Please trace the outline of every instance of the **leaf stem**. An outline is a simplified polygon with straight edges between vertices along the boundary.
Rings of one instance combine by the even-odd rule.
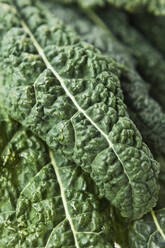
[[[80,248],[77,238],[76,233],[77,233],[74,226],[72,219],[69,212],[67,201],[65,194],[65,189],[61,179],[60,173],[57,165],[56,164],[55,157],[54,159],[53,152],[51,151],[49,151],[50,159],[52,164],[55,171],[55,172],[57,179],[58,182],[60,187],[61,195],[62,200],[66,216],[66,218],[68,221],[70,225],[73,235],[75,243],[76,248]]]
[[[163,238],[165,241],[165,234],[161,228],[158,222],[157,218],[153,209],[151,209],[151,214],[154,221],[155,225]]]

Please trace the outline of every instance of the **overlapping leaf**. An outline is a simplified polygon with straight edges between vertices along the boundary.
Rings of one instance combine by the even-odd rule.
[[[63,5],[58,4],[54,4],[54,1],[50,0],[52,1],[48,1],[48,7],[51,11],[53,15],[61,19],[79,34],[83,40],[93,44],[93,45],[101,50],[105,55],[109,55],[111,57],[117,62],[125,66],[124,70],[120,77],[121,81],[121,85],[124,92],[124,99],[128,106],[130,111],[131,118],[134,119],[143,136],[147,142],[152,144],[164,152],[165,150],[164,146],[165,132],[165,115],[159,103],[154,100],[149,94],[150,89],[149,84],[146,83],[139,74],[136,69],[136,62],[127,47],[120,43],[110,30],[103,24],[101,18],[100,20],[96,19],[99,18],[95,13],[91,11],[87,12],[89,16],[93,21],[93,24],[85,13],[76,7],[75,6],[71,8]],[[132,113],[136,113],[135,115]]]
[[[131,248],[156,248],[154,247],[164,248],[165,246],[165,209],[159,209],[161,210],[153,211],[152,209],[152,214],[149,214],[142,219],[138,220],[133,223],[132,227],[130,227],[129,240]]]
[[[152,93],[158,100],[161,104],[165,110],[165,100],[164,102],[165,86],[164,82],[165,80],[165,60],[162,54],[136,29],[131,25],[130,26],[130,21],[128,17],[125,13],[114,8],[108,8],[103,12],[99,11],[101,16],[105,21],[110,29],[120,41],[122,41],[125,46],[129,49],[131,54],[134,56],[137,68],[145,80],[152,84]]]
[[[44,143],[37,138],[28,131],[18,127],[18,124],[10,120],[0,113],[1,117],[0,122],[0,126],[4,128],[0,135],[1,147],[0,159],[1,157],[0,174],[0,247],[16,248],[25,247],[40,247],[51,248],[67,247],[86,248],[90,247],[107,248],[113,247],[111,239],[112,235],[112,231],[109,213],[109,205],[105,202],[100,202],[93,193],[92,183],[84,173],[78,168],[71,164],[58,168],[62,162],[59,156],[56,160],[56,153],[50,152],[51,156],[49,158],[49,153]]]
[[[150,14],[143,14],[145,13],[133,16],[134,15],[130,16],[130,18],[132,22],[142,33],[147,39],[151,41],[152,45],[158,49],[162,54],[165,58],[165,48],[164,44],[165,30],[165,16],[154,16]],[[149,27],[153,26],[152,27],[152,28]]]
[[[98,7],[102,7],[109,3],[117,7],[123,8],[131,12],[145,11],[144,10],[154,13],[156,15],[165,15],[165,1],[163,0],[145,0],[147,1],[139,0],[116,0],[74,0],[53,0],[57,2],[62,2],[66,4],[72,4],[77,3],[82,6],[88,8],[100,6]]]
[[[80,40],[74,33],[63,26],[58,20],[53,21],[55,26],[51,26],[49,20],[44,13],[43,9],[29,1],[16,1],[16,6],[1,4],[1,23],[5,23],[5,31],[2,31],[1,40],[1,70],[5,69],[3,82],[1,86],[1,93],[2,101],[6,100],[6,109],[11,116],[33,131],[37,135],[47,142],[49,147],[56,150],[63,162],[62,166],[72,163],[81,166],[83,170],[89,173],[97,185],[101,196],[105,196],[115,206],[120,209],[123,216],[133,218],[138,218],[148,211],[156,204],[158,191],[157,182],[159,167],[148,148],[143,142],[140,134],[128,116],[123,100],[118,74],[119,69],[115,62],[103,56],[92,46]],[[20,21],[16,7],[24,21]]]

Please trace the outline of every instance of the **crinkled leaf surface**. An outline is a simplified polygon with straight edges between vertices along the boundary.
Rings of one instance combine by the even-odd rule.
[[[135,221],[130,229],[129,236],[129,240],[131,248],[156,248],[154,247],[164,248],[165,246],[165,209],[159,209],[161,210],[153,211],[152,209],[152,215],[150,214],[147,215],[142,219]]]
[[[111,57],[117,62],[124,65],[125,67],[120,77],[121,79],[121,84],[124,94],[124,100],[129,108],[131,117],[135,122],[147,142],[153,144],[157,148],[164,152],[165,150],[164,144],[165,134],[165,114],[162,109],[160,105],[149,93],[150,89],[149,84],[146,83],[136,69],[136,65],[135,61],[128,48],[118,41],[108,27],[104,27],[101,18],[98,22],[98,16],[91,10],[87,12],[88,16],[82,11],[76,7],[72,7],[60,4],[55,4],[53,0],[50,0],[47,5],[51,11],[53,15],[61,19],[79,34],[83,40],[93,44],[93,45],[101,50],[105,55],[109,55]],[[133,113],[137,113],[135,117]],[[49,18],[53,21],[54,18]]]
[[[56,158],[56,153],[50,152],[50,157],[45,144],[29,132],[21,128],[14,122],[8,119],[1,115],[0,126],[3,125],[3,131],[0,135],[1,146],[0,161],[0,245],[1,248],[10,247],[8,248],[37,247],[53,248],[66,247],[86,248],[93,247],[103,248],[105,247],[109,248],[113,247],[111,239],[111,224],[109,214],[109,204],[99,201],[92,191],[88,182],[88,178],[80,169],[70,164],[63,167],[59,167],[61,162],[60,157]]]
[[[157,180],[159,167],[148,148],[142,141],[141,135],[133,123],[129,118],[125,107],[118,77],[118,67],[114,61],[102,55],[90,45],[81,41],[76,35],[57,20],[52,27],[42,9],[32,1],[15,1],[24,21],[21,21],[14,6],[1,4],[1,23],[5,23],[5,28],[2,32],[0,53],[2,58],[1,69],[5,67],[6,76],[1,84],[1,99],[6,101],[6,109],[10,115],[43,139],[51,149],[55,149],[62,159],[62,167],[71,163],[81,166],[83,170],[89,173],[97,185],[101,196],[105,196],[113,205],[120,209],[122,215],[131,218],[138,218],[151,209],[156,204],[158,192]]]
[[[156,155],[156,158],[159,163],[160,163],[160,167],[159,182],[160,186],[159,197],[156,207],[157,209],[164,208],[165,204],[165,155],[161,153],[160,153],[159,149],[155,151]]]

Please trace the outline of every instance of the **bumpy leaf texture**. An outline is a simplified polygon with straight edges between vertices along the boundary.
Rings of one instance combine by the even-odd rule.
[[[135,221],[131,227],[130,228],[129,237],[130,247],[133,248],[156,248],[154,247],[164,248],[165,246],[165,209],[159,209],[161,210],[154,211],[152,210],[151,214],[146,215],[143,219]]]
[[[16,4],[18,11],[10,4],[3,5],[1,0],[0,8],[1,14],[1,23],[5,24],[5,28],[2,32],[0,49],[1,59],[1,71],[5,68],[3,81],[0,92],[2,101],[6,101],[6,109],[11,116],[44,140],[51,149],[55,149],[60,155],[62,167],[72,163],[81,166],[83,170],[90,174],[97,186],[101,196],[105,196],[113,205],[120,209],[122,215],[131,218],[138,218],[151,209],[156,204],[158,192],[157,182],[159,167],[148,148],[143,142],[140,133],[128,116],[126,108],[123,102],[123,98],[118,77],[118,66],[114,61],[107,57],[101,55],[99,51],[89,44],[80,41],[79,37],[55,19],[53,27],[48,17],[44,13],[44,6],[40,8],[37,3],[29,0],[23,1],[17,0]],[[18,12],[25,21],[21,21]]]
[[[124,92],[124,99],[128,106],[129,106],[131,118],[135,120],[136,125],[137,125],[146,141],[158,148],[164,152],[165,150],[164,146],[165,132],[165,115],[161,107],[149,94],[150,87],[142,78],[136,70],[136,64],[133,57],[127,47],[120,43],[110,30],[108,27],[102,27],[102,19],[98,24],[98,16],[92,11],[88,12],[89,17],[94,21],[92,23],[86,14],[76,7],[71,8],[67,6],[58,4],[51,0],[52,1],[48,1],[48,7],[51,11],[53,15],[61,19],[81,36],[82,39],[92,44],[96,47],[100,49],[105,55],[109,55],[111,57],[117,62],[124,65],[124,70],[120,77],[121,83],[122,88]],[[136,116],[132,115],[136,112]],[[97,23],[98,25],[94,24]]]
[[[145,0],[147,1],[141,0],[99,0],[53,0],[57,2],[62,2],[66,4],[70,4],[77,3],[82,6],[86,8],[89,8],[99,6],[104,6],[109,3],[117,7],[123,8],[131,12],[138,12],[142,10],[144,11],[145,10],[153,13],[156,15],[165,15],[165,1],[163,0]]]
[[[156,154],[155,158],[156,156],[157,161],[159,161],[160,165],[159,183],[160,185],[159,197],[156,207],[157,209],[164,208],[165,204],[165,155],[159,152],[161,151],[158,150],[155,152]]]
[[[111,224],[109,214],[109,203],[99,201],[93,193],[92,184],[84,173],[72,164],[69,164],[64,167],[60,167],[61,160],[60,157],[56,160],[57,152],[50,152],[50,158],[47,148],[44,143],[30,132],[25,130],[0,112],[0,127],[3,127],[3,133],[0,134],[0,143],[1,147],[0,160],[0,221],[0,247],[18,248],[23,247],[43,247],[48,248],[71,247],[82,248],[87,247],[109,248],[113,247],[111,239],[112,235]]]

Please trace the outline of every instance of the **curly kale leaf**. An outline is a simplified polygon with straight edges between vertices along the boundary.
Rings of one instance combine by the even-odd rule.
[[[165,132],[165,114],[162,110],[161,106],[149,95],[149,91],[150,87],[146,87],[149,86],[135,73],[130,73],[122,78],[122,87],[124,94],[126,103],[129,109],[129,113],[132,120],[134,121],[141,132],[145,141],[154,149],[160,149],[160,151],[165,152],[164,146]]]
[[[109,3],[115,6],[116,7],[123,8],[128,11],[133,12],[138,12],[146,10],[147,11],[152,13],[156,15],[165,15],[165,1],[163,0],[145,0],[147,1],[141,0],[136,0],[138,1],[132,0],[90,0],[54,0],[54,2],[58,2],[68,4],[74,4],[76,3],[86,8],[91,8],[99,6],[102,7]]]
[[[82,167],[84,171],[90,174],[98,187],[101,196],[105,196],[113,205],[120,209],[122,215],[131,218],[138,218],[155,206],[157,200],[158,190],[157,182],[159,167],[148,148],[143,142],[139,132],[128,116],[126,108],[123,102],[123,96],[118,77],[119,69],[115,62],[109,58],[101,55],[94,47],[80,40],[78,36],[56,20],[52,26],[43,9],[29,1],[16,1],[20,13],[24,21],[20,21],[20,17],[17,18],[17,23],[11,21],[16,19],[17,12],[13,5],[1,6],[1,22],[7,22],[4,33],[1,38],[0,52],[2,56],[1,71],[5,67],[4,74],[8,74],[1,85],[1,93],[2,101],[6,100],[6,109],[10,115],[43,139],[51,149],[55,149],[61,156],[64,166],[71,162]],[[7,16],[13,15],[13,19]]]
[[[160,148],[164,153],[165,149],[164,147],[165,131],[165,115],[162,110],[160,105],[149,95],[150,88],[148,84],[144,82],[144,81],[136,70],[136,64],[127,47],[120,43],[107,27],[101,27],[104,25],[102,23],[97,21],[98,16],[95,17],[91,10],[88,14],[93,21],[92,23],[86,14],[85,16],[81,10],[76,7],[71,8],[67,6],[56,4],[52,1],[48,1],[48,7],[51,11],[53,15],[61,19],[75,31],[79,34],[82,39],[92,44],[96,47],[100,49],[104,54],[110,56],[117,62],[125,66],[125,70],[120,77],[121,81],[121,85],[124,93],[124,99],[129,107],[129,113],[132,119],[133,119],[140,130],[143,136],[148,143]],[[132,115],[132,113],[136,113],[136,116]],[[139,121],[137,123],[137,117]],[[94,24],[97,23],[98,25]]]
[[[154,247],[164,248],[165,246],[165,209],[155,210],[151,210],[151,214],[146,215],[146,216],[141,219],[136,221],[130,226],[129,239],[130,244],[131,248],[156,248]]]
[[[114,247],[111,240],[112,234],[111,223],[109,213],[109,205],[106,201],[102,204],[92,192],[91,183],[87,176],[78,168],[72,164],[68,164],[64,167],[61,167],[62,159],[54,152],[50,152],[50,158],[47,148],[43,142],[28,131],[25,130],[16,123],[10,120],[0,112],[0,127],[3,126],[3,133],[0,134],[1,147],[0,154],[0,186],[0,247],[18,248],[23,247],[44,247],[48,248],[71,247],[81,248],[96,247],[104,247],[109,248]]]

